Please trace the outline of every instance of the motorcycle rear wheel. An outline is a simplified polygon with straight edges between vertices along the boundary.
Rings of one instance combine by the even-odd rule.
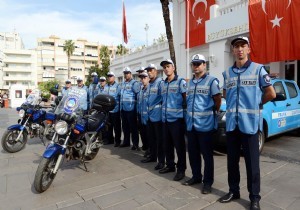
[[[56,164],[59,155],[56,155],[49,159],[45,158],[43,158],[39,164],[38,168],[36,172],[34,182],[34,186],[35,190],[39,193],[41,193],[45,191],[49,188],[53,181],[56,175],[57,174],[52,173]]]
[[[23,149],[26,145],[28,138],[27,133],[23,131],[21,138],[23,138],[24,139],[19,139],[19,141],[14,140],[18,137],[18,136],[21,131],[16,129],[14,130],[6,130],[3,134],[1,141],[2,148],[7,152],[12,153],[18,152],[19,151]]]

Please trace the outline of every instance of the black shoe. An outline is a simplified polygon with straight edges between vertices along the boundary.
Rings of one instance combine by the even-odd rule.
[[[146,150],[144,156],[145,158],[150,157],[150,151],[148,150]]]
[[[119,147],[120,145],[120,143],[116,143],[115,142],[114,147]]]
[[[111,141],[105,141],[104,140],[103,145],[107,145],[112,144],[114,143]]]
[[[125,147],[129,147],[131,145],[127,144],[120,144],[119,147],[121,148]]]
[[[185,176],[185,172],[177,172],[173,179],[174,181],[178,181],[182,180]]]
[[[137,146],[134,146],[134,144],[131,148],[131,150],[141,151],[139,150],[141,149]]]
[[[183,185],[190,186],[196,184],[203,182],[202,181],[198,179],[197,179],[192,178],[188,180],[183,183]]]
[[[207,194],[211,193],[211,186],[207,184],[204,184],[201,192],[203,193],[201,194]]]
[[[143,145],[142,148],[143,152],[144,151],[148,150],[148,147],[147,147]]]
[[[147,158],[140,161],[143,163],[156,162],[156,159],[151,158]]]
[[[219,199],[218,201],[222,203],[227,203],[233,201],[231,200],[239,199],[240,197],[240,195],[239,194],[235,194],[231,192],[228,193]]]
[[[154,168],[155,170],[159,170],[164,168],[165,164],[163,163],[158,163]]]
[[[251,201],[250,210],[260,210],[260,208],[259,201]]]
[[[175,167],[171,168],[170,167],[166,167],[164,168],[160,170],[159,169],[159,173],[164,174],[164,173],[175,172]]]

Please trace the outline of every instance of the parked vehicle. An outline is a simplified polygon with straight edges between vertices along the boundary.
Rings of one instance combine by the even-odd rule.
[[[259,148],[260,152],[262,151],[266,138],[300,128],[300,93],[298,85],[295,81],[272,78],[272,83],[276,93],[276,98],[273,100],[263,105],[262,112],[263,122],[263,131],[259,135]],[[218,130],[214,139],[214,145],[217,147],[226,145],[226,104],[225,99],[222,99],[221,111],[218,117]]]
[[[26,99],[26,100],[21,106],[16,108],[19,114],[20,118],[17,124],[9,126],[3,134],[1,141],[2,148],[7,152],[12,153],[18,152],[24,148],[28,140],[28,137],[32,138],[39,137],[44,145],[44,127],[45,127],[43,122],[45,118],[46,112],[40,104],[43,100],[46,103],[47,99],[41,99],[41,94],[39,90],[34,90]]]
[[[79,159],[87,171],[85,161],[94,159],[98,152],[101,145],[102,137],[102,131],[106,129],[106,125],[108,118],[108,114],[115,106],[116,102],[114,98],[108,95],[100,95],[96,96],[93,102],[93,107],[94,111],[89,115],[84,115],[79,105],[79,99],[85,90],[76,89],[78,90],[71,90],[68,95],[63,97],[58,106],[55,112],[56,118],[56,122],[54,126],[55,132],[51,142],[47,147],[40,162],[35,175],[34,186],[37,192],[41,193],[48,189],[55,177],[65,158],[67,161]]]

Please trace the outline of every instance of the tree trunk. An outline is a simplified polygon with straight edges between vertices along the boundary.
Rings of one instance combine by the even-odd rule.
[[[68,78],[66,79],[70,79],[70,56],[68,56]]]
[[[177,74],[176,65],[176,59],[174,46],[172,30],[171,29],[171,24],[169,8],[169,0],[160,0],[162,5],[162,9],[164,21],[165,23],[166,33],[168,41],[170,54],[170,57],[174,63],[175,70],[175,74]]]

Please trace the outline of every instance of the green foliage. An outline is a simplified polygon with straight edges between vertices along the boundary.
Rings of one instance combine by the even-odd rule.
[[[128,53],[129,51],[129,49],[127,48],[125,48],[125,46],[121,44],[120,44],[117,46],[116,55],[124,55]]]
[[[50,99],[51,94],[50,93],[50,89],[54,88],[56,84],[59,84],[59,81],[57,80],[52,80],[48,81],[42,82],[38,84],[38,88],[40,89],[42,93],[42,97],[49,99]]]
[[[63,50],[65,51],[63,52],[66,52],[68,59],[68,78],[70,78],[70,58],[73,53],[75,50],[75,43],[71,40],[66,40],[64,44]]]

